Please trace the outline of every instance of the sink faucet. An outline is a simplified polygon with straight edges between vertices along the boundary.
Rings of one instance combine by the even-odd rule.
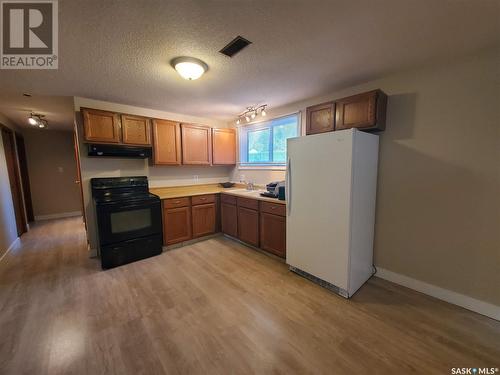
[[[246,189],[249,190],[254,190],[254,185],[253,181],[247,181],[246,185]]]

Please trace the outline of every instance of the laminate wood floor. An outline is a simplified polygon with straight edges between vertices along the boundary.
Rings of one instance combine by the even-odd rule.
[[[349,302],[288,271],[286,265],[231,240],[219,237],[167,252],[159,256],[107,271],[101,271],[98,261],[87,256],[83,226],[79,217],[37,224],[0,263],[0,374],[336,374],[450,374],[452,367],[498,367],[500,363],[500,322],[490,319],[373,277]]]

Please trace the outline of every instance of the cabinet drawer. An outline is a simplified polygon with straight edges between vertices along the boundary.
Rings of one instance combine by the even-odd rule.
[[[190,205],[190,202],[188,197],[180,197],[182,198],[178,198],[166,199],[164,201],[164,209],[174,208],[181,207],[185,207]]]
[[[215,201],[215,195],[213,194],[207,194],[205,195],[194,196],[191,198],[192,204],[193,205],[197,205],[209,203],[214,203]]]
[[[286,212],[286,206],[283,204],[279,204],[268,202],[263,201],[262,203],[261,201],[261,212],[264,212],[273,214],[281,216],[285,216]]]
[[[223,194],[221,194],[221,202],[224,203],[230,204],[232,205],[236,205],[236,197],[231,195]]]
[[[243,207],[255,210],[258,210],[259,206],[259,201],[255,199],[244,198],[238,197],[237,199],[238,205],[239,207]]]

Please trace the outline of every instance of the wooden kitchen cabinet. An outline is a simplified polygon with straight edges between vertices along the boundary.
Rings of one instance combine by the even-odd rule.
[[[164,218],[163,222],[164,228],[163,232],[165,245],[169,245],[188,240],[192,238],[191,223],[191,207],[189,206],[170,208],[165,208],[169,206],[164,202]]]
[[[182,164],[193,165],[210,165],[212,160],[211,133],[211,128],[199,125],[181,124],[182,161]]]
[[[215,233],[216,225],[216,207],[215,203],[208,203],[210,204],[192,205],[192,234],[194,238],[199,237]]]
[[[118,114],[112,112],[90,109],[82,109],[84,128],[84,137],[85,141],[99,143],[121,143],[121,135],[120,120]]]
[[[335,130],[339,130],[352,128],[356,128],[366,130],[385,130],[385,125],[387,98],[386,94],[379,90],[374,90],[368,92],[352,96],[335,101],[336,114],[335,117]]]
[[[237,220],[238,232],[238,238],[242,241],[257,247],[259,246],[259,212],[255,210],[239,206],[238,207],[238,216]]]
[[[286,257],[286,220],[284,216],[277,215],[261,211],[260,216],[260,247],[263,249],[281,257]]]
[[[128,115],[121,115],[122,139],[122,143],[132,145],[151,146],[151,132],[150,119],[143,117]]]
[[[236,164],[236,134],[235,129],[220,129],[212,128],[212,165],[232,165]]]
[[[222,195],[221,204],[221,228],[222,232],[230,236],[237,238],[238,236],[238,222],[237,205],[225,202],[224,201],[224,195]]]
[[[181,136],[180,123],[174,121],[154,119],[153,122],[153,136],[154,144],[153,142],[154,164],[161,165],[180,165],[182,161],[181,156]]]
[[[309,107],[306,110],[306,135],[317,134],[332,131],[335,129],[334,118],[335,120],[335,104],[333,101],[331,102],[324,103]]]

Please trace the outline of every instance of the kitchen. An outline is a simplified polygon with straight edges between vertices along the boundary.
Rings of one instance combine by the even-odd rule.
[[[0,195],[0,332],[0,373],[346,373],[449,373],[459,368],[495,368],[499,366],[498,223],[496,171],[498,156],[498,61],[497,4],[435,3],[432,18],[423,4],[346,4],[266,3],[266,10],[251,5],[155,2],[155,6],[126,1],[120,4],[91,2],[77,11],[60,1],[59,66],[57,70],[0,70],[6,94],[0,94]],[[351,17],[359,17],[358,30],[346,26]],[[85,27],[83,20],[92,20],[93,28]],[[296,28],[297,20],[308,27]]]

